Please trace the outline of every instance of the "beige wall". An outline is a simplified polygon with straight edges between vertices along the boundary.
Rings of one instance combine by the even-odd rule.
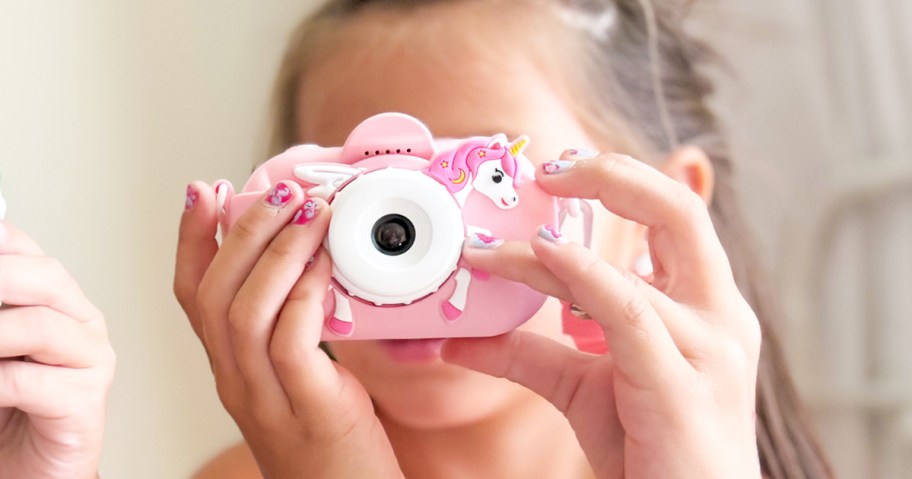
[[[187,182],[199,178],[210,182],[221,176],[242,183],[259,150],[267,95],[286,34],[312,2],[255,2],[251,0],[125,2],[98,0],[73,2],[0,0],[0,169],[3,192],[9,203],[8,220],[30,232],[49,253],[60,258],[106,315],[112,342],[118,352],[119,366],[112,392],[102,475],[109,478],[154,479],[187,477],[204,459],[240,436],[216,398],[204,356],[170,292],[176,230]]]

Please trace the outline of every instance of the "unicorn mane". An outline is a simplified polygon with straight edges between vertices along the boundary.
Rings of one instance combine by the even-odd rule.
[[[479,166],[484,162],[499,160],[505,174],[511,178],[515,186],[519,175],[517,160],[508,147],[507,138],[503,135],[496,135],[492,137],[473,137],[460,144],[457,148],[441,152],[432,159],[428,169],[428,173],[443,184],[452,194],[462,190],[473,181]]]

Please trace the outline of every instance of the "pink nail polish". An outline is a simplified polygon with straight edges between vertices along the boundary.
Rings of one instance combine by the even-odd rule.
[[[312,219],[316,217],[318,210],[318,204],[312,199],[308,199],[300,209],[296,213],[292,221],[293,224],[298,225],[307,225]]]
[[[544,225],[540,227],[540,228],[538,233],[539,237],[556,244],[564,244],[568,242],[557,229],[550,225]]]
[[[263,204],[268,207],[281,208],[285,206],[293,197],[293,193],[291,188],[287,184],[280,182],[271,188],[267,193],[263,201]]]
[[[186,191],[185,210],[192,210],[196,205],[198,201],[199,197],[199,193],[197,189],[192,185],[188,185]]]

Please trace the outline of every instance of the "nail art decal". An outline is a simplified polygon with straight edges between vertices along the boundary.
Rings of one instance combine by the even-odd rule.
[[[567,242],[560,232],[550,225],[544,225],[539,228],[538,236],[550,242],[558,244],[563,244]]]
[[[191,210],[195,207],[197,202],[199,198],[199,193],[197,189],[192,185],[188,185],[186,191],[185,210]]]
[[[296,213],[292,221],[295,225],[304,225],[308,223],[317,215],[318,205],[313,199],[309,199],[304,204]]]
[[[555,161],[550,161],[543,164],[543,169],[545,173],[550,175],[555,174],[561,173],[569,169],[575,162],[564,160],[557,160]]]
[[[290,187],[284,183],[280,182],[270,189],[264,200],[264,205],[279,208],[284,206],[289,202],[293,195]]]
[[[467,243],[470,248],[485,249],[493,249],[503,244],[503,240],[487,235],[479,233],[474,233],[469,236]]]

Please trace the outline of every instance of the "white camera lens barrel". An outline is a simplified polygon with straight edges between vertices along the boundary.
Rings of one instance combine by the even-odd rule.
[[[457,266],[465,236],[465,228],[461,209],[445,187],[419,170],[391,167],[362,174],[337,191],[331,203],[332,217],[327,236],[326,245],[333,257],[333,278],[352,296],[380,305],[408,304],[436,291],[449,277]],[[395,237],[393,247],[378,239],[378,234],[388,230]]]

